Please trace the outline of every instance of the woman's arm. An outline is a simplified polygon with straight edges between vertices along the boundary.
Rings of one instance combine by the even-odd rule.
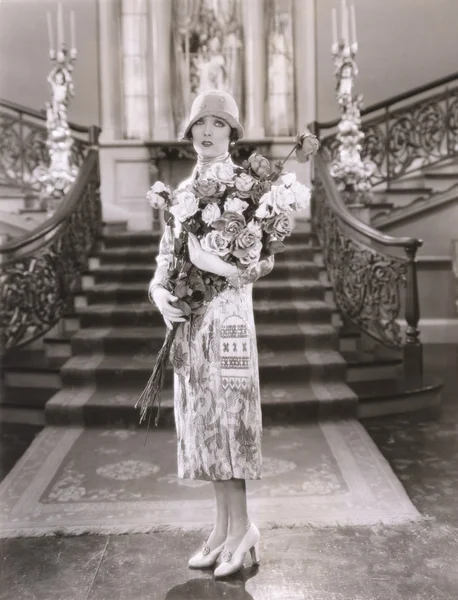
[[[160,242],[158,254],[156,258],[157,266],[153,277],[150,282],[148,290],[148,297],[151,303],[154,303],[152,292],[159,286],[163,287],[169,280],[168,272],[169,266],[173,259],[173,235],[171,226],[167,225],[166,226]]]
[[[262,277],[270,273],[274,266],[274,254],[264,259],[260,260],[259,262],[249,266],[244,269],[237,269],[237,273],[234,274],[227,277],[228,282],[233,288],[239,289],[244,286],[253,283]]]

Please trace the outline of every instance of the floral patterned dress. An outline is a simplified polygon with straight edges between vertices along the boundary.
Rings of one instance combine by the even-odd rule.
[[[204,314],[192,316],[178,328],[171,354],[171,360],[174,371],[174,412],[178,446],[177,451],[178,477],[183,478],[209,480],[227,480],[232,478],[261,479],[262,456],[261,452],[262,424],[257,345],[252,300],[252,284],[259,278],[270,273],[274,265],[273,255],[248,267],[234,281],[231,277],[231,286],[210,302]],[[174,237],[178,231],[167,226],[161,239],[156,272],[149,286],[166,283],[168,266],[172,259]]]

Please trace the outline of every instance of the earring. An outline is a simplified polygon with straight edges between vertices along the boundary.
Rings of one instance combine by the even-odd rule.
[[[235,143],[235,141],[231,141],[230,144],[231,147],[235,146],[236,141]]]

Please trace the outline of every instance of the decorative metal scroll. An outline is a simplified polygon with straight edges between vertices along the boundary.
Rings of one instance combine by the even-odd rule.
[[[375,163],[376,167],[371,177],[372,185],[395,179],[407,173],[436,163],[446,158],[458,155],[458,88],[444,90],[435,95],[398,109],[389,109],[386,113],[374,118],[364,120],[362,126],[364,136],[362,155]],[[338,144],[335,134],[323,138],[322,143],[328,163],[338,158]]]
[[[44,119],[40,121],[21,112],[14,112],[4,109],[0,105],[0,184],[35,190],[40,189],[33,171],[40,165],[47,165],[50,161],[48,149],[46,145],[47,131]],[[73,162],[78,168],[82,165],[88,144],[86,140],[74,137],[74,142],[71,152]]]
[[[340,222],[327,197],[317,171],[315,175],[313,222],[323,253],[323,259],[332,285],[337,305],[341,312],[365,332],[386,346],[399,348],[404,345],[397,320],[401,309],[401,291],[406,285],[406,260],[389,256],[350,236]]]
[[[89,254],[101,232],[102,222],[102,211],[99,190],[98,164],[96,160],[83,188],[80,198],[72,213],[52,231],[43,235],[43,239],[35,242],[29,251],[0,265],[0,305],[1,349],[3,353],[14,347],[21,346],[42,335],[58,322],[71,301],[73,292],[82,270],[87,267]]]

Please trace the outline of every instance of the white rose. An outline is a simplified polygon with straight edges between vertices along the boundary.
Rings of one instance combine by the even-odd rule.
[[[295,182],[290,189],[294,196],[296,204],[297,210],[301,210],[305,209],[309,206],[310,202],[311,193],[309,188],[303,184],[299,183],[300,182]]]
[[[221,212],[217,204],[211,203],[212,204],[207,204],[205,208],[202,212],[202,218],[204,222],[208,225],[210,225],[217,219],[221,216]]]
[[[201,241],[201,245],[202,249],[213,254],[215,254],[221,257],[227,255],[229,252],[229,246],[230,242],[227,238],[222,235],[222,232],[214,230],[210,232],[203,237]]]
[[[234,170],[232,164],[218,162],[214,164],[210,167],[209,172],[214,178],[223,183],[227,185],[233,184],[234,174]]]
[[[290,188],[286,188],[283,184],[278,186],[273,186],[271,191],[271,195],[269,203],[272,207],[274,214],[281,214],[286,212],[290,212],[293,210],[293,206],[295,202],[295,198],[294,194]]]
[[[289,187],[295,183],[296,183],[296,174],[292,172],[288,173],[286,173],[282,176],[282,180],[283,184],[287,187]]]
[[[248,203],[236,197],[232,197],[234,198],[228,198],[225,203],[224,206],[224,210],[226,211],[237,212],[243,212],[249,205]]]
[[[271,204],[270,206],[271,190],[262,196],[260,200],[260,204],[255,213],[256,218],[261,219],[265,219],[271,216]]]
[[[241,173],[240,175],[235,177],[234,182],[236,189],[243,194],[249,194],[253,187],[255,183],[255,179],[247,173]]]
[[[176,199],[178,203],[170,208],[170,212],[181,222],[185,221],[191,217],[197,212],[198,208],[198,201],[195,195],[187,190],[180,191],[176,195]]]
[[[157,209],[163,209],[167,204],[167,200],[163,195],[167,195],[170,200],[170,190],[166,187],[164,183],[160,181],[156,181],[155,183],[147,193],[146,197],[151,207]]]
[[[246,229],[252,233],[256,238],[261,239],[263,234],[262,225],[253,221],[250,221],[247,225]]]

